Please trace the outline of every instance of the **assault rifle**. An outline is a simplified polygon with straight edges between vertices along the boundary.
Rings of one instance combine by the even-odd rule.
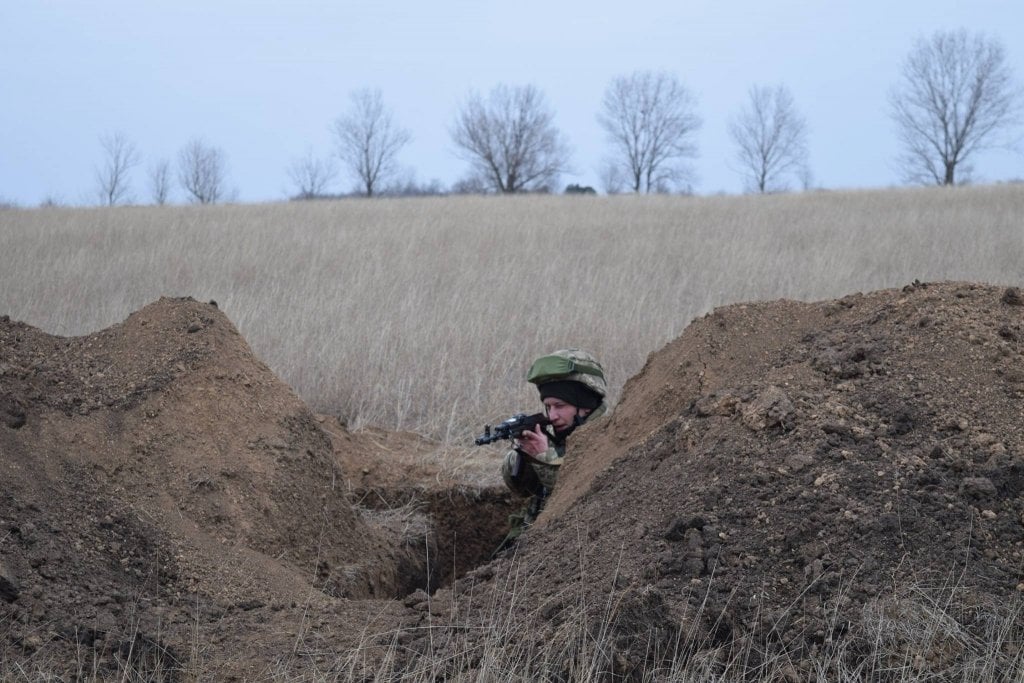
[[[489,444],[502,439],[516,439],[525,431],[531,430],[538,425],[543,427],[552,424],[545,414],[539,413],[528,415],[524,413],[519,413],[500,423],[493,428],[489,425],[485,425],[483,434],[475,439],[476,445],[482,445]]]

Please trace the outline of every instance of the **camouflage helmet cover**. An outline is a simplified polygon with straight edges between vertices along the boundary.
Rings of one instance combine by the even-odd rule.
[[[607,386],[602,366],[592,354],[580,349],[571,348],[559,350],[539,358],[533,363],[527,374],[527,381],[539,386],[551,381],[574,381],[582,384],[602,397],[607,396]]]

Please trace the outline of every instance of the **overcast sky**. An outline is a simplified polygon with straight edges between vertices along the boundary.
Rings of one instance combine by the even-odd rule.
[[[695,94],[704,124],[698,135],[695,190],[702,194],[743,191],[727,126],[754,84],[786,84],[808,123],[810,159],[815,185],[830,188],[877,187],[898,184],[896,137],[887,114],[887,93],[915,39],[941,29],[979,30],[1002,40],[1018,83],[1024,79],[1024,3],[1019,0],[699,0],[605,2],[442,0],[426,1],[228,0],[3,0],[0,4],[0,199],[32,207],[47,197],[71,204],[96,204],[95,169],[103,160],[99,136],[121,130],[145,158],[131,183],[138,202],[149,202],[144,170],[157,159],[175,160],[182,145],[196,135],[225,150],[230,184],[241,201],[274,201],[293,193],[286,167],[309,149],[324,157],[332,151],[331,123],[347,108],[351,90],[376,87],[414,139],[399,157],[421,183],[435,178],[447,186],[465,174],[466,165],[453,151],[448,128],[472,89],[485,93],[497,84],[533,84],[542,89],[573,149],[575,173],[562,180],[601,187],[597,170],[607,147],[595,117],[609,80],[641,68],[673,72]],[[974,160],[979,181],[1024,178],[1024,154],[993,150]],[[339,180],[334,191],[351,189],[352,182]],[[185,200],[177,187],[171,200]]]

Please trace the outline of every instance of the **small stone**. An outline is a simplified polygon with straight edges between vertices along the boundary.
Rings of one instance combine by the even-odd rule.
[[[680,541],[684,539],[687,531],[692,529],[699,530],[703,529],[706,525],[706,521],[700,516],[692,517],[678,517],[674,518],[664,536],[668,541]]]
[[[418,588],[403,599],[403,603],[406,607],[415,608],[422,605],[425,610],[429,597],[423,589]]]
[[[694,404],[694,411],[699,417],[720,416],[728,416],[734,413],[741,400],[740,397],[728,391],[714,393],[700,397]]]
[[[984,447],[990,445],[996,441],[996,437],[991,434],[983,432],[980,432],[971,438],[971,444]]]
[[[784,464],[791,472],[796,473],[813,464],[814,460],[811,454],[804,452],[799,452],[792,454],[786,458]]]
[[[489,565],[484,565],[468,573],[468,575],[478,580],[483,581],[493,578],[495,574],[493,567]]]
[[[788,396],[780,387],[770,386],[759,394],[752,402],[742,408],[742,421],[750,430],[758,431],[778,425],[785,427],[790,424],[795,412],[794,406]]]
[[[991,497],[998,492],[993,482],[988,477],[967,477],[962,480],[959,488],[959,492],[962,496],[975,499]]]

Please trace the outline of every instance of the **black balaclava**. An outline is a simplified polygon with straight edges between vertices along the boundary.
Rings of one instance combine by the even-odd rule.
[[[552,397],[562,400],[578,408],[592,410],[596,409],[602,402],[602,397],[582,383],[570,380],[557,380],[544,383],[538,387],[541,399]]]

